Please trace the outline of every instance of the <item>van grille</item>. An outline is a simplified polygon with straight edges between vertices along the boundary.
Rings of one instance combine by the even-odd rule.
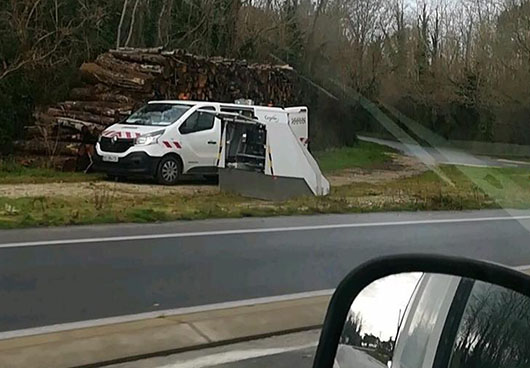
[[[118,139],[113,142],[111,138],[106,137],[102,137],[100,141],[100,149],[106,152],[121,153],[126,151],[134,145],[134,139]]]

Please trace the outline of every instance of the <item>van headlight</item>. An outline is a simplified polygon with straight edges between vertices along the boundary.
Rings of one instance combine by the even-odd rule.
[[[144,145],[149,145],[157,143],[158,139],[166,131],[162,130],[161,131],[157,131],[143,135],[135,139],[135,145],[146,146]]]

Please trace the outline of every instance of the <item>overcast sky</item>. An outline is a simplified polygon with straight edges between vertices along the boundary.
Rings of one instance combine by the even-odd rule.
[[[379,280],[371,284],[361,292],[352,304],[351,311],[361,315],[363,322],[361,334],[363,337],[365,333],[374,335],[386,342],[390,337],[395,338],[400,310],[402,315],[422,273],[402,273],[404,274],[393,275]]]

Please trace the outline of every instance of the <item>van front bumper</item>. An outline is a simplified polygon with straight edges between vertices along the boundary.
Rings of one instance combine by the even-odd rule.
[[[118,160],[118,162],[109,162],[103,161],[102,156],[96,153],[94,157],[94,164],[95,170],[107,173],[108,175],[121,176],[146,176],[151,177],[155,176],[161,158],[150,156],[144,152],[133,152]]]

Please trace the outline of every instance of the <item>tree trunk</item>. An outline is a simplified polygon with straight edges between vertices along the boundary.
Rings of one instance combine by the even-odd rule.
[[[97,64],[93,63],[83,63],[80,68],[82,76],[90,81],[94,81],[108,85],[136,91],[149,91],[151,88],[152,77],[147,74],[138,72],[127,74],[116,72],[103,68]]]
[[[116,49],[118,49],[120,48],[121,36],[121,31],[124,20],[127,7],[128,3],[128,0],[124,0],[124,4],[122,10],[117,32]]]
[[[134,104],[134,99],[128,96],[122,94],[116,93],[99,93],[93,88],[87,87],[82,88],[74,88],[70,93],[70,98],[77,100],[85,101],[104,102],[122,104]]]
[[[133,10],[131,17],[131,21],[128,35],[125,45],[127,47],[129,46],[134,29],[135,22],[136,18],[136,13],[139,1],[140,0],[136,0],[134,5]]]
[[[110,53],[115,57],[121,60],[139,63],[143,63],[159,65],[166,66],[169,62],[166,57],[158,54],[142,53],[135,53],[126,51],[116,50],[110,50]]]
[[[48,108],[47,113],[49,115],[57,117],[65,117],[83,121],[104,125],[114,124],[118,119],[109,117],[102,116],[86,112],[72,111],[62,109],[58,108]]]
[[[132,63],[119,59],[115,57],[111,54],[106,53],[101,55],[96,59],[96,63],[102,67],[115,71],[123,73],[128,73],[134,71],[142,73],[146,73],[156,75],[164,74],[165,69],[164,66],[159,65],[155,65],[144,63]]]

